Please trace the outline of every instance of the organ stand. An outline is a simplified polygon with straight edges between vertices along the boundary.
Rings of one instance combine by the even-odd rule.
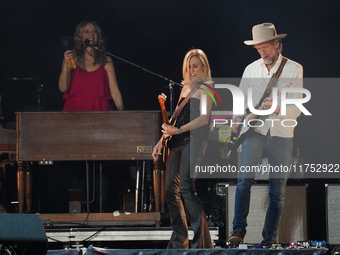
[[[17,177],[18,186],[19,213],[23,213],[25,203],[27,211],[31,212],[32,198],[32,175],[29,162],[34,161],[65,161],[90,160],[94,161],[113,160],[152,160],[151,154],[154,145],[158,142],[161,132],[161,113],[157,111],[112,111],[108,112],[16,112],[15,152],[18,165]],[[155,220],[156,226],[160,226],[160,198],[162,164],[155,162],[153,173],[154,179],[155,213],[136,213],[131,216],[123,216],[119,219],[127,218],[131,220]],[[81,215],[71,214],[62,215],[41,215],[42,219],[47,217],[53,221],[65,221],[82,217]],[[114,220],[120,220],[117,218],[113,219],[112,213],[109,215],[93,213],[89,218],[95,221]]]

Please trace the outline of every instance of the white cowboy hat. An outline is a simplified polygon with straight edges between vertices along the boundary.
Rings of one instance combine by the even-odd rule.
[[[252,29],[253,40],[248,40],[243,42],[247,45],[253,45],[257,44],[276,39],[283,38],[287,36],[287,34],[283,34],[277,35],[276,30],[274,24],[270,23],[262,23],[264,24],[255,25]]]

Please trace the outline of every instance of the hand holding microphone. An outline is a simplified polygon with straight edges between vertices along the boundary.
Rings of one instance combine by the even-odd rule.
[[[77,66],[76,65],[75,61],[74,61],[72,52],[74,48],[74,40],[73,38],[69,36],[70,37],[64,37],[61,41],[61,45],[62,47],[65,51],[64,57],[67,61],[68,69],[76,69]]]
[[[75,62],[73,58],[72,58],[68,60],[68,69],[76,69],[77,67]]]
[[[64,54],[64,57],[67,62],[67,66],[69,70],[72,69],[76,69],[77,66],[76,65],[73,57],[73,53],[70,49],[68,52],[67,50]]]

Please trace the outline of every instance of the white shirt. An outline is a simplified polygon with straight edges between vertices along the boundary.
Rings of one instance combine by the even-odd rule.
[[[301,111],[294,105],[287,105],[286,110],[286,115],[281,115],[282,108],[281,105],[281,95],[279,95],[283,87],[290,87],[303,88],[303,69],[301,65],[293,61],[288,59],[284,67],[276,85],[278,92],[277,99],[278,97],[278,104],[280,107],[280,113],[263,116],[258,116],[257,119],[261,119],[263,122],[256,123],[251,121],[250,125],[260,126],[254,129],[265,136],[270,128],[270,136],[286,137],[288,138],[293,137],[294,127],[297,123],[296,119],[300,115]],[[269,72],[262,58],[259,59],[247,66],[243,74],[242,79],[240,84],[240,88],[243,92],[245,100],[245,109],[248,109],[248,87],[252,87],[252,98],[254,107],[259,102],[272,76],[277,70],[280,65],[283,56],[280,53],[278,59]],[[288,93],[287,98],[291,99],[302,98],[302,93]]]

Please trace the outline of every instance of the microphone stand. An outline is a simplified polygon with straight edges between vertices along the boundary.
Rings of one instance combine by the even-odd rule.
[[[95,46],[88,44],[90,45],[85,45],[86,47],[90,47],[94,49],[105,53],[106,54],[123,61],[124,62],[134,66],[144,71],[159,77],[167,81],[169,81],[169,85],[168,85],[170,93],[170,116],[172,116],[173,110],[173,85],[175,85],[175,84],[181,87],[183,87],[183,85],[179,83],[173,81],[161,75],[151,71],[136,64],[119,57],[107,51]]]
[[[172,116],[174,107],[173,106],[173,83],[171,80],[169,83],[169,92],[170,96],[169,94],[170,100],[170,116]]]

